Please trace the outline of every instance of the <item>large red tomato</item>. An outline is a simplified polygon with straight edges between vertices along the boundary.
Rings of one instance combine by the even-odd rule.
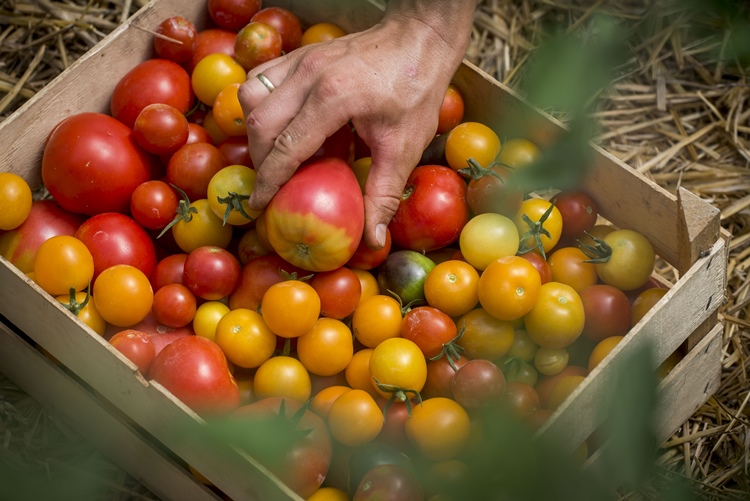
[[[235,379],[231,374],[224,354],[219,346],[209,339],[198,336],[186,336],[172,342],[163,348],[154,359],[149,370],[149,377],[158,382],[199,415],[215,415],[230,412],[240,405],[240,395]]]
[[[163,59],[149,59],[137,65],[120,80],[113,91],[110,106],[111,115],[132,129],[141,110],[150,104],[161,103],[170,105],[185,114],[191,107],[194,99],[190,77],[185,69],[171,61]]]
[[[238,408],[231,416],[233,421],[248,426],[247,442],[252,454],[268,467],[287,485],[303,498],[307,498],[318,489],[327,476],[333,453],[332,442],[325,421],[310,410],[302,409],[303,405],[295,400],[278,397],[269,397]],[[263,448],[257,447],[259,442],[267,446]],[[253,435],[264,440],[252,440]]]
[[[444,247],[458,239],[462,229],[469,219],[469,210],[466,198],[466,183],[456,171],[447,167],[436,165],[424,165],[414,169],[408,179],[398,208],[389,226],[393,242],[399,247],[420,252],[426,252]]]
[[[137,186],[149,180],[158,167],[158,161],[139,147],[133,138],[132,130],[110,116],[97,113],[81,113],[66,118],[55,127],[45,146],[42,161],[42,179],[49,192],[62,207],[72,212],[93,215],[105,212],[128,212],[131,195]]]
[[[310,271],[331,271],[344,265],[353,255],[360,243],[364,226],[364,209],[362,193],[354,173],[346,162],[337,158],[328,158],[299,168],[287,183],[281,187],[269,204],[265,212],[265,221],[269,242],[277,253],[290,263]]]
[[[155,247],[148,233],[136,222],[128,216],[117,213],[103,213],[87,219],[78,229],[75,236],[84,243],[91,253],[94,260],[94,277],[92,281],[105,269],[116,264],[128,264],[141,270],[149,278],[156,264],[156,256]]]
[[[33,271],[36,252],[42,242],[54,236],[63,235],[73,236],[80,224],[84,221],[84,217],[64,210],[53,200],[33,201],[29,215],[24,223],[16,229],[0,233],[0,254],[25,274]]]

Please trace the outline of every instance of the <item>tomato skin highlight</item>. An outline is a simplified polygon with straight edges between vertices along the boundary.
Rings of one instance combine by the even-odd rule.
[[[265,210],[265,221],[269,242],[276,252],[287,261],[303,269],[316,272],[334,270],[346,264],[360,244],[364,227],[364,204],[362,194],[353,171],[342,159],[329,158],[300,167],[295,173],[278,191]]]

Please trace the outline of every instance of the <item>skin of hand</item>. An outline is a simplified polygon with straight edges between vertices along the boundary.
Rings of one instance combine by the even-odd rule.
[[[239,98],[246,120],[250,153],[257,172],[255,188],[248,202],[253,211],[263,209],[282,185],[289,179],[303,161],[316,152],[326,138],[350,121],[362,139],[371,147],[372,163],[364,193],[365,217],[364,241],[376,250],[384,245],[386,229],[398,206],[406,180],[434,135],[437,125],[439,110],[447,88],[468,46],[476,0],[391,0],[381,21],[370,29],[326,42],[305,46],[255,68],[249,72],[247,81],[240,87]],[[275,90],[271,93],[256,76],[261,72],[273,83]]]

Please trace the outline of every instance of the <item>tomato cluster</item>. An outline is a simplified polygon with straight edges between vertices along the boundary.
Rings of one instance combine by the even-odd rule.
[[[274,462],[260,450],[251,451],[303,497],[345,492],[364,500],[396,484],[407,500],[432,492],[415,477],[415,470],[460,471],[471,448],[480,445],[486,410],[509,412],[537,428],[568,396],[667,291],[651,279],[655,256],[649,241],[635,231],[604,224],[594,200],[584,192],[523,193],[512,181],[514,173],[533,164],[543,152],[525,137],[503,140],[487,125],[463,120],[463,97],[453,84],[446,92],[435,141],[408,180],[382,249],[372,250],[361,241],[364,221],[362,191],[371,164],[368,148],[349,126],[341,129],[284,185],[263,213],[251,211],[246,202],[255,182],[237,90],[250,68],[302,45],[345,35],[338,27],[325,23],[303,29],[293,13],[278,7],[260,9],[260,1],[208,0],[208,12],[215,25],[199,32],[190,21],[175,16],[160,23],[154,42],[154,57],[133,68],[113,90],[110,115],[86,112],[64,119],[51,133],[43,154],[42,177],[53,199],[31,202],[31,192],[19,176],[0,174],[0,253],[136,365],[143,375],[159,382],[200,416],[226,416],[249,429],[256,419],[279,419],[300,434]]]

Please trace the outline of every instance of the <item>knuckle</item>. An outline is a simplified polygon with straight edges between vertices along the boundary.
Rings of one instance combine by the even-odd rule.
[[[295,157],[295,152],[297,148],[298,142],[297,136],[287,129],[286,129],[274,140],[274,154],[279,157],[292,161],[295,163],[300,163]]]

